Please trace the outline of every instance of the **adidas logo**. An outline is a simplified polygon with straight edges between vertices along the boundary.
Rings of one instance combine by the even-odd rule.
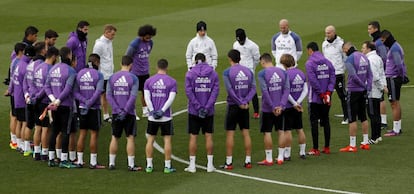
[[[27,71],[33,71],[34,69],[34,67],[35,61],[33,61],[29,63],[27,67]]]
[[[195,83],[200,84],[206,84],[211,83],[211,80],[207,77],[197,77],[197,80],[196,78]]]
[[[118,80],[115,81],[114,86],[119,87],[124,87],[126,86],[127,88],[128,84],[126,80],[125,76],[121,76]]]
[[[15,76],[18,76],[19,69],[19,65],[18,67],[17,65],[13,73]]]
[[[274,72],[270,80],[271,85],[273,83],[277,83],[282,81],[278,74],[275,72]]]
[[[245,74],[243,71],[239,71],[237,75],[236,76],[235,80],[238,81],[245,81],[249,79]]]
[[[325,64],[321,64],[317,66],[317,71],[322,71],[327,70],[330,68]]]
[[[159,79],[158,81],[153,84],[152,88],[155,89],[166,89],[166,87],[163,81],[163,79]]]
[[[42,69],[41,68],[34,73],[34,78],[37,79],[42,79],[43,77]]]
[[[60,67],[57,67],[57,68],[53,70],[50,74],[50,77],[61,77]]]
[[[360,66],[368,66],[368,63],[362,56],[359,61]]]
[[[83,82],[93,82],[94,81],[89,71],[87,71],[87,72],[83,74],[80,78],[80,81]]]
[[[293,82],[293,84],[297,85],[305,83],[304,82],[302,78],[299,74],[297,74],[294,79]]]

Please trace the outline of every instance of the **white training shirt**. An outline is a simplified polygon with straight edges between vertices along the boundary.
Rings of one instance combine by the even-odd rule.
[[[343,39],[341,37],[337,36],[335,40],[331,43],[327,41],[326,37],[322,44],[322,51],[324,55],[333,65],[335,69],[335,75],[345,74],[345,65],[344,61],[346,60],[346,56],[343,52],[342,47],[344,43]]]
[[[108,80],[111,75],[113,74],[114,68],[113,55],[113,51],[112,40],[110,40],[103,35],[95,41],[95,44],[93,48],[93,53],[95,53],[99,55],[100,56],[100,60],[99,71],[103,74],[104,78],[104,80]]]
[[[233,45],[233,49],[239,50],[241,59],[239,63],[240,64],[247,67],[254,73],[255,71],[255,69],[259,62],[260,56],[259,46],[257,44],[246,37],[246,39],[244,45],[242,45],[237,41],[235,41]]]
[[[375,98],[380,99],[382,96],[384,87],[386,87],[387,86],[386,79],[383,66],[383,62],[381,58],[376,52],[375,50],[368,53],[366,55],[370,63],[370,65],[371,71],[373,75],[372,82],[372,88],[371,92],[368,97],[371,98]]]
[[[272,38],[271,44],[272,54],[274,55],[275,59],[276,66],[284,68],[282,64],[280,64],[280,59],[283,54],[289,54],[293,56],[295,60],[296,64],[295,66],[297,66],[297,62],[300,58],[303,52],[302,49],[302,42],[300,36],[295,33],[291,31],[290,30],[287,34],[283,34],[279,32],[275,35]]]
[[[198,35],[198,32],[195,37],[190,41],[187,47],[186,54],[186,60],[188,68],[189,69],[194,66],[195,66],[195,55],[198,53],[202,53],[204,54],[206,58],[206,62],[215,69],[217,66],[217,62],[218,56],[216,47],[214,42],[211,38],[207,36],[207,33],[202,37]]]

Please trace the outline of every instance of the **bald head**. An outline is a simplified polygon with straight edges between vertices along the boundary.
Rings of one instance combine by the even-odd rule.
[[[336,30],[334,26],[332,25],[330,25],[326,27],[325,30],[325,35],[327,40],[334,40],[336,35]]]
[[[348,56],[355,51],[356,51],[356,47],[350,42],[345,42],[342,47],[343,52]]]
[[[287,19],[281,19],[279,23],[279,28],[281,33],[283,34],[287,34],[289,31],[289,24]]]

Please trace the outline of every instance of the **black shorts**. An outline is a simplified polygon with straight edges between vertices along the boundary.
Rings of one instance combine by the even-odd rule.
[[[349,123],[355,122],[357,119],[357,118],[362,122],[367,120],[366,111],[366,105],[367,101],[366,96],[366,91],[361,91],[363,92],[348,92],[347,102],[348,114],[348,119]]]
[[[26,111],[25,109],[27,108],[15,108],[16,113],[16,117],[17,121],[24,122],[26,122]]]
[[[395,101],[399,101],[400,99],[400,95],[402,83],[402,79],[401,77],[397,77],[395,78],[386,78],[387,82],[388,94],[388,99],[390,102]]]
[[[26,118],[27,128],[32,129],[34,128],[36,120],[35,113],[35,105],[31,104],[27,104],[26,107]]]
[[[136,119],[135,115],[130,115],[128,113],[123,121],[119,121],[114,119],[112,122],[112,135],[116,137],[116,138],[120,138],[122,134],[123,131],[125,131],[126,137],[130,136],[131,135],[135,137],[137,133],[137,130]],[[113,118],[117,118],[117,114],[113,114],[112,117]]]
[[[283,111],[283,113],[285,121],[285,125],[284,130],[301,129],[303,129],[302,116],[302,112],[297,111],[295,108],[288,108]]]
[[[308,110],[309,115],[311,123],[314,122],[319,122],[322,127],[329,123],[329,115],[330,107],[332,107],[325,104],[309,103]]]
[[[105,94],[106,92],[108,80],[104,80],[104,82],[102,94]]]
[[[138,78],[139,83],[139,87],[138,89],[139,91],[143,91],[144,90],[144,86],[145,82],[150,76],[148,73],[147,75],[143,75],[137,76]]]
[[[55,131],[59,131],[63,133],[69,134],[74,132],[74,130],[77,127],[72,125],[76,124],[76,118],[73,112],[73,108],[72,107],[62,106],[58,106],[57,110],[56,111],[52,111],[53,122],[52,124],[53,128]]]
[[[242,109],[237,105],[228,105],[227,108],[226,112],[225,129],[228,130],[235,130],[237,126],[238,123],[240,130],[245,129],[249,129],[249,120],[250,122],[249,113],[249,109]]]
[[[82,129],[86,129],[86,130],[90,129],[95,131],[99,131],[100,128],[102,123],[101,118],[101,110],[99,109],[89,109],[87,114],[85,115],[79,115],[79,128]]]
[[[172,120],[164,122],[158,122],[148,121],[147,133],[154,136],[157,135],[158,129],[161,129],[161,136],[175,135],[174,134],[174,130]]]
[[[38,102],[35,106],[35,122],[36,126],[47,127],[51,126],[50,125],[50,122],[48,114],[46,115],[42,121],[39,118],[39,116],[43,113],[44,109],[49,105],[47,104],[46,104]]]
[[[276,131],[285,129],[284,128],[284,113],[280,114],[282,115],[276,116],[272,113],[274,112],[262,112],[260,123],[261,127],[260,128],[260,132],[264,133],[267,132],[272,132],[273,128],[274,127]]]
[[[11,112],[12,116],[16,117],[16,113],[17,115],[16,110],[17,109],[13,108],[15,107],[14,104],[15,104],[14,101],[14,97],[12,96],[10,96],[10,98]]]
[[[213,133],[214,131],[214,116],[208,116],[205,118],[201,118],[197,116],[189,114],[188,115],[188,132],[189,134],[198,135],[201,128],[202,134],[209,133]]]

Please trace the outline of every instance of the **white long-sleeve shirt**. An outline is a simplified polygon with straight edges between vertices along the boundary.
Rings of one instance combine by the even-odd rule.
[[[195,65],[194,60],[196,54],[198,53],[202,53],[204,54],[206,58],[206,62],[215,69],[217,66],[217,62],[218,56],[216,47],[214,41],[209,37],[205,34],[206,35],[202,37],[197,34],[189,43],[187,47],[186,54],[186,60],[188,68],[189,69]]]
[[[368,97],[371,98],[381,98],[383,93],[383,89],[387,86],[386,79],[383,66],[383,62],[381,58],[376,52],[375,50],[368,53],[366,55],[370,63],[370,65],[371,71],[373,75],[372,82],[372,88],[371,92]]]
[[[93,48],[93,53],[95,53],[99,55],[100,56],[100,60],[99,71],[103,74],[104,78],[104,80],[108,80],[111,75],[113,74],[114,68],[113,55],[113,51],[112,40],[110,40],[103,35],[95,41],[95,44]]]
[[[239,50],[241,59],[239,63],[240,64],[247,67],[254,73],[255,71],[255,69],[259,62],[260,54],[259,47],[257,44],[246,37],[246,39],[244,45],[242,45],[237,41],[235,41],[233,45],[233,49]]]
[[[328,42],[326,38],[325,39],[322,44],[322,51],[324,55],[333,65],[335,69],[335,75],[345,74],[345,65],[344,61],[346,60],[346,56],[344,52],[343,54],[342,47],[344,43],[343,39],[341,37],[337,36],[335,40],[332,43]]]
[[[280,62],[280,57],[284,54],[289,54],[293,56],[295,60],[296,65],[294,66],[297,66],[297,62],[300,58],[303,52],[302,47],[302,42],[300,36],[295,33],[295,32],[290,31],[286,34],[281,34],[283,33],[279,32],[272,37],[271,46],[273,56],[274,54],[276,66],[284,69],[283,65]]]

